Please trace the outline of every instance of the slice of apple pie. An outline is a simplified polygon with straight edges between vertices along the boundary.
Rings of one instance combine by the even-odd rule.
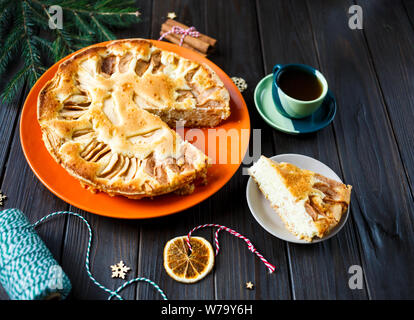
[[[43,87],[38,100],[38,119],[46,147],[55,160],[92,191],[104,191],[111,195],[123,195],[130,198],[150,197],[175,191],[184,194],[193,191],[195,181],[205,179],[209,164],[207,156],[191,144],[185,141],[170,127],[183,120],[186,126],[215,126],[230,115],[229,94],[215,72],[205,65],[186,59],[157,47],[150,42],[142,39],[112,41],[106,45],[93,47],[82,51],[60,65],[56,75]]]
[[[265,157],[261,156],[259,160],[249,169],[249,173],[256,182],[262,192],[283,221],[288,230],[299,238],[311,242],[314,237],[323,238],[334,227],[338,224],[349,205],[351,192],[352,187],[326,177],[317,173],[307,170],[300,169],[294,165],[287,163],[279,163]]]

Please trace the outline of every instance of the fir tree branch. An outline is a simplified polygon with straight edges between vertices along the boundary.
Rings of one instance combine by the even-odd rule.
[[[0,8],[0,21],[3,21],[4,18],[11,3],[12,2],[6,2],[6,3],[1,5]]]
[[[12,11],[14,3],[10,1],[6,2],[1,5],[0,22],[0,42],[3,42],[3,36],[5,35],[6,31],[6,27],[12,20]]]
[[[53,54],[53,47],[51,42],[35,35],[33,36],[34,42],[35,40],[41,49],[42,49],[46,59],[47,59],[48,63],[50,63],[55,61]],[[46,67],[45,66],[41,66],[41,68],[46,69]]]
[[[16,73],[9,83],[7,85],[1,94],[0,100],[11,102],[15,96],[19,93],[19,89],[22,88],[25,82],[27,75],[28,71],[29,73],[30,66],[27,66],[22,69]]]
[[[91,15],[91,20],[95,23],[96,27],[100,30],[107,40],[111,40],[115,39],[114,35],[109,33],[109,31],[105,29],[93,15]]]
[[[89,34],[90,35],[94,34],[89,30],[89,26],[84,22],[80,15],[76,12],[73,13],[76,20],[79,24],[84,32]]]
[[[53,20],[45,6],[43,4],[42,8],[46,15],[47,15],[48,19],[48,21],[52,21],[55,27],[54,31],[57,35],[58,38],[59,36],[62,40],[68,52],[72,51],[71,50],[71,46],[70,43],[66,40],[63,34],[63,31],[62,33],[58,27],[54,24]]]
[[[12,54],[15,52],[20,45],[19,45],[21,40],[24,36],[24,34],[20,34],[20,36],[15,37],[11,34],[10,33],[10,37],[14,37],[14,39],[7,38],[5,45],[2,50],[0,54],[0,74],[4,72],[6,69],[11,59]]]
[[[73,51],[100,41],[111,40],[116,38],[112,32],[112,28],[125,27],[139,20],[140,13],[135,9],[135,0],[0,0],[0,52],[0,77],[7,78],[7,69],[12,63],[23,65],[5,86],[0,88],[0,101],[6,101],[11,102],[20,91],[19,89],[27,82],[31,87],[51,63],[55,62]],[[60,6],[64,13],[64,22],[63,29],[52,29],[48,26],[50,21],[54,22],[53,15],[48,10],[51,5]],[[41,35],[36,31],[41,31]]]
[[[30,3],[30,1],[28,1],[24,0],[24,1],[26,4],[31,10],[39,19],[39,21],[42,21],[48,23],[48,19],[35,9]],[[43,6],[42,7],[43,9]]]
[[[24,36],[27,46],[28,51],[29,49],[29,55],[30,63],[27,65],[27,61],[26,60],[26,65],[31,69],[31,73],[32,73],[34,79],[37,80],[38,76],[36,71],[36,67],[35,60],[37,60],[34,53],[34,49],[30,40],[29,28],[29,24],[25,7],[25,1],[21,2],[21,6],[22,12],[21,10],[23,21]]]
[[[64,10],[79,13],[77,14],[97,15],[118,16],[124,16],[122,15],[139,17],[141,12],[137,11],[131,12],[126,9],[122,9],[117,11],[106,11],[92,10],[88,10],[79,8],[64,6],[65,5],[56,4],[59,5]],[[39,0],[29,0],[31,1],[39,4],[40,5],[45,5]]]

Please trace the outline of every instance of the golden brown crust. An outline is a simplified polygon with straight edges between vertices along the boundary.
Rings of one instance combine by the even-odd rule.
[[[315,172],[298,168],[297,166],[287,163],[278,163],[263,156],[276,171],[284,185],[296,200],[294,201],[303,203],[306,212],[312,219],[313,223],[317,230],[316,236],[322,238],[328,234],[340,221],[343,215],[349,208],[352,186],[333,180]],[[299,238],[311,242],[311,238],[297,233],[287,222],[280,213],[278,208],[274,206],[274,209],[282,219],[288,230]],[[265,194],[253,175],[251,175],[258,185],[263,194]]]
[[[317,237],[323,238],[328,232],[338,224],[341,219],[343,214],[347,211],[350,201],[352,186],[333,180],[322,175],[308,170],[301,169],[291,164],[285,163],[277,163],[272,161],[273,165],[278,172],[284,183],[293,196],[300,200],[305,200],[305,210],[311,217],[318,231]],[[311,239],[304,239],[307,241],[311,241]]]
[[[55,160],[92,191],[104,191],[111,195],[123,195],[130,198],[150,197],[178,190],[191,190],[194,180],[206,177],[208,159],[202,152],[180,138],[159,116],[164,116],[171,126],[184,115],[190,115],[187,124],[207,125],[216,124],[229,116],[229,95],[217,75],[209,68],[153,46],[151,42],[140,39],[112,41],[108,45],[89,48],[77,54],[61,64],[54,78],[47,82],[38,97],[38,118],[46,147]],[[205,112],[206,117],[200,116],[192,123],[191,115],[201,115]]]
[[[312,189],[312,185],[311,185],[310,181],[313,175],[313,172],[307,170],[303,170],[291,164],[287,163],[283,163],[277,164],[274,162],[272,162],[273,165],[278,172],[280,177],[283,179],[285,184],[294,197],[298,197],[296,198],[302,199],[306,197]]]

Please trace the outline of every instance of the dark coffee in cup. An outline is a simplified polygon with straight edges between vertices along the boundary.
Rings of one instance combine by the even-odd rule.
[[[316,111],[322,104],[328,91],[328,85],[326,80],[320,72],[310,66],[299,64],[276,64],[273,69],[272,96],[277,110],[283,115],[290,118],[299,119],[307,117]]]
[[[278,77],[277,81],[280,88],[284,93],[293,98],[299,100],[305,101],[309,101],[314,100],[320,97],[323,91],[323,86],[319,80],[316,75],[301,69],[296,68],[293,68],[282,71]]]

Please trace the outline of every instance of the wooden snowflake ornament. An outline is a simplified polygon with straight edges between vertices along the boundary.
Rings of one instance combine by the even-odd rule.
[[[112,278],[120,278],[125,279],[125,276],[128,271],[129,273],[130,268],[124,265],[123,261],[118,262],[120,263],[111,266],[112,274]]]
[[[3,206],[5,201],[7,198],[7,197],[0,189],[0,206]]]

